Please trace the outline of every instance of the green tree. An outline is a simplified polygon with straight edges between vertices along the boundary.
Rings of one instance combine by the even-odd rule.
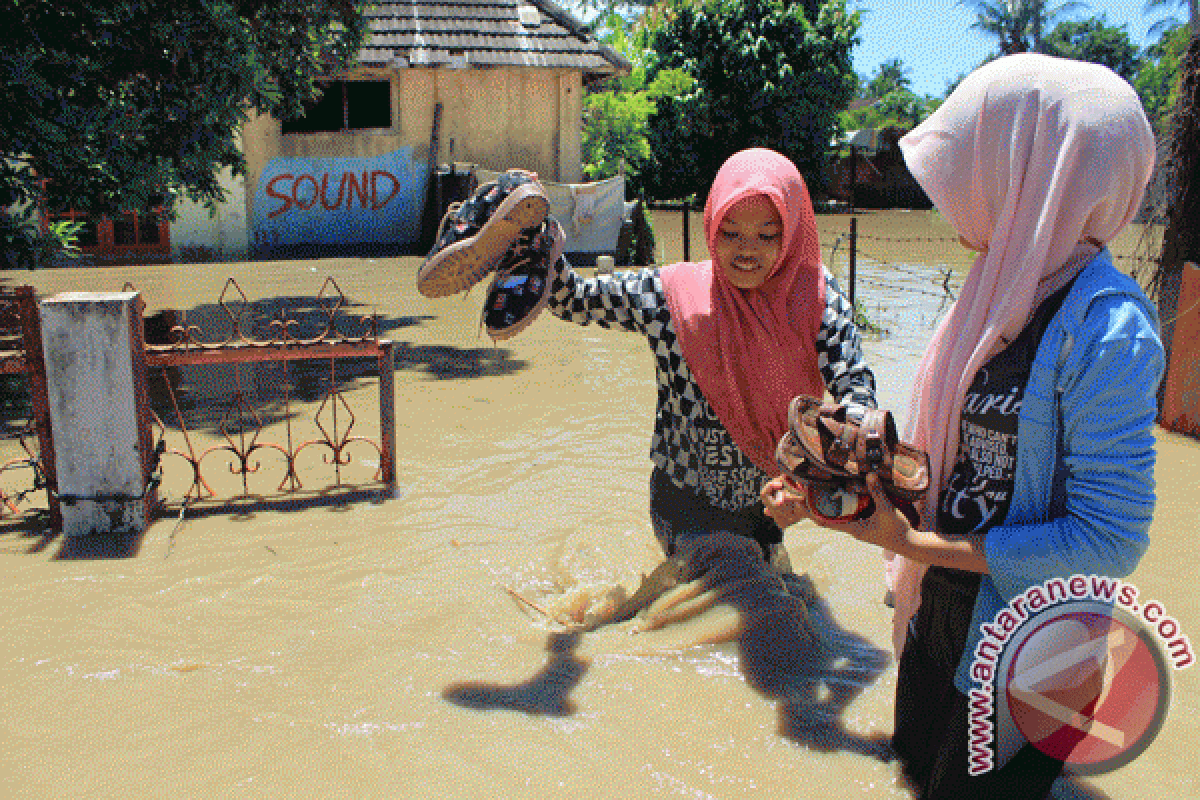
[[[646,132],[647,119],[654,112],[656,98],[689,91],[694,81],[682,70],[666,70],[656,75],[653,82],[648,82],[646,66],[650,37],[655,18],[649,14],[631,22],[614,12],[604,19],[598,38],[626,58],[631,64],[630,75],[612,78],[589,90],[584,100],[582,128],[582,158],[585,176],[592,180],[612,177],[624,166],[631,184],[636,188],[639,183],[639,168],[650,159],[650,150]]]
[[[245,163],[236,137],[251,111],[291,117],[320,95],[315,79],[342,71],[354,58],[366,28],[361,11],[367,0],[169,0],[0,0],[5,10],[5,31],[0,36],[0,209],[0,232],[9,262],[14,261],[31,228],[33,206],[43,194],[49,207],[103,211],[142,210],[155,201],[170,207],[177,193],[212,206],[224,196],[216,174],[224,167],[242,173]]]
[[[1189,20],[1193,31],[1200,35],[1200,0],[1146,0],[1144,9],[1148,14],[1161,13],[1172,8],[1184,8],[1188,10]],[[1149,33],[1158,34],[1181,24],[1179,20],[1170,13],[1165,17],[1159,20],[1150,28]]]
[[[1108,67],[1128,81],[1133,83],[1142,65],[1142,58],[1138,47],[1134,44],[1125,28],[1109,26],[1105,14],[1097,18],[1091,18],[1079,21],[1060,21],[1046,38],[1044,52],[1057,56],[1101,64]]]
[[[588,180],[598,180],[611,177],[628,166],[642,163],[649,158],[650,152],[644,131],[646,120],[655,108],[645,90],[625,91],[609,91],[588,93],[584,101],[581,150],[584,174]]]
[[[891,93],[909,89],[912,80],[907,76],[908,70],[899,58],[894,58],[885,61],[879,65],[874,76],[867,83],[864,94],[866,98],[876,100],[882,99]]]
[[[1052,7],[1043,0],[963,0],[964,4],[976,11],[977,17],[973,27],[998,38],[999,50],[1002,55],[1026,52],[1045,52],[1044,34],[1050,24],[1064,15],[1081,7],[1081,3],[1070,1]]]
[[[732,153],[750,146],[767,146],[792,158],[814,191],[824,185],[823,169],[830,139],[837,129],[837,113],[847,105],[857,83],[850,60],[859,24],[859,12],[847,13],[844,0],[795,4],[780,0],[668,0],[662,9],[662,23],[654,29],[648,74],[652,79],[669,70],[681,70],[695,80],[687,90],[660,97],[646,125],[652,155],[640,171],[648,195],[661,199],[704,195],[721,163]]]
[[[1146,49],[1140,68],[1133,81],[1134,86],[1141,98],[1147,114],[1154,126],[1157,136],[1164,141],[1170,134],[1169,124],[1171,113],[1178,105],[1181,62],[1192,37],[1191,30],[1187,25],[1178,25],[1164,31],[1160,39]]]
[[[893,126],[907,128],[915,127],[941,103],[931,96],[920,96],[910,90],[911,81],[907,75],[908,70],[899,59],[891,59],[881,63],[869,79],[859,81],[856,107],[839,113],[838,118],[840,128],[845,131],[867,128],[879,129]]]
[[[1171,196],[1167,202],[1167,223],[1163,233],[1160,261],[1153,276],[1152,290],[1157,300],[1169,366],[1184,263],[1200,263],[1200,230],[1195,223],[1200,217],[1200,22],[1193,2],[1190,6],[1191,20],[1185,47],[1179,59],[1179,78],[1172,90],[1176,98],[1167,122],[1163,126],[1166,130],[1167,153],[1162,165],[1166,172],[1165,185],[1170,188]]]

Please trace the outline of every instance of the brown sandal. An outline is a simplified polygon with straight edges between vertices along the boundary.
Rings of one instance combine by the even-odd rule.
[[[783,472],[785,491],[799,495],[797,484],[803,484],[803,494],[810,510],[818,517],[827,521],[840,521],[864,519],[874,514],[875,506],[862,476],[834,475],[818,466],[801,454],[792,434],[788,431],[781,440],[776,451],[776,459]],[[885,485],[884,490],[893,504],[908,520],[912,527],[917,528],[921,521],[916,507],[917,499],[904,496]],[[846,494],[857,496],[857,502],[847,498]]]
[[[806,469],[818,478],[823,473],[833,477],[863,478],[872,472],[878,474],[888,494],[913,501],[920,499],[929,488],[929,466],[927,453],[899,440],[892,414],[886,410],[866,409],[860,421],[850,417],[846,406],[824,403],[816,397],[801,395],[794,398],[789,407],[789,431],[780,445],[792,463],[798,455],[810,463]]]

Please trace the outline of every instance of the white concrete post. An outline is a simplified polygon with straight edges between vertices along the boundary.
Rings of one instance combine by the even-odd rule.
[[[49,404],[64,533],[69,536],[97,533],[141,533],[146,529],[149,498],[145,496],[148,435],[139,421],[145,401],[144,346],[135,354],[133,344],[142,342],[140,302],[136,292],[99,293],[73,292],[53,296],[40,304]]]

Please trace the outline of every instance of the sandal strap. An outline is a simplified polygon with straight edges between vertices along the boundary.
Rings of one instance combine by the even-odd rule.
[[[895,427],[890,412],[876,409],[868,409],[864,414],[857,440],[856,457],[860,473],[876,472],[890,479],[895,441]]]
[[[535,257],[533,254],[513,255],[518,253],[523,249],[528,250],[540,234],[546,231],[547,225],[545,220],[536,227],[523,230],[502,255],[495,272],[498,279],[509,277],[514,269]]]
[[[817,421],[827,435],[831,437],[822,454],[827,465],[843,470],[851,455],[856,452],[856,443],[858,436],[858,426],[846,421],[845,406],[832,404],[823,404],[818,413]]]
[[[897,440],[893,417],[889,411],[874,409],[865,409],[860,420],[850,419],[845,406],[826,404],[821,407],[818,416],[818,423],[829,438],[823,453],[825,463],[841,471],[847,469],[847,464],[853,459],[856,473],[860,475],[876,472],[889,479]]]

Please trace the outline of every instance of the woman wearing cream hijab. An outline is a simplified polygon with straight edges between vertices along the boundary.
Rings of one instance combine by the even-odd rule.
[[[899,658],[894,746],[920,798],[1044,798],[1078,739],[1053,744],[1013,725],[1006,705],[997,714],[996,768],[976,776],[969,775],[967,693],[979,685],[971,667],[982,624],[1033,585],[1078,574],[1120,577],[1131,572],[1144,552],[1154,504],[1154,419],[1164,359],[1155,312],[1134,282],[1114,268],[1105,245],[1130,221],[1140,203],[1154,163],[1154,141],[1139,100],[1129,85],[1105,67],[1032,54],[1000,57],[969,75],[934,114],[900,141],[909,169],[966,245],[978,253],[958,300],[937,329],[921,362],[913,391],[906,439],[929,453],[932,479],[920,531],[893,509],[874,478],[868,480],[878,511],[864,522],[822,523],[884,548],[896,600],[895,641]],[[767,511],[783,526],[806,514],[802,503],[768,485],[762,492]]]

